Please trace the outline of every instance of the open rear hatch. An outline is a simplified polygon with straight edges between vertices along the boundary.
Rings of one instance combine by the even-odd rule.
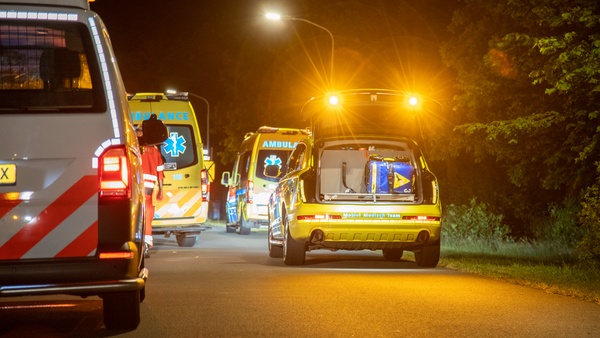
[[[406,93],[397,91],[374,89],[363,89],[341,92],[333,95],[310,99],[303,110],[303,115],[310,119],[315,143],[315,149],[320,173],[318,183],[319,198],[322,202],[407,203],[417,203],[421,201],[420,186],[420,166],[413,150],[416,145],[413,141],[419,134],[416,116],[406,103]]]

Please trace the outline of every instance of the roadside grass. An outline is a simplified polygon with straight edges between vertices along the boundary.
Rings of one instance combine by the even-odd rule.
[[[502,280],[543,290],[547,292],[573,297],[600,304],[600,271],[579,264],[573,253],[556,243],[540,243],[499,241],[478,241],[465,240],[457,241],[442,242],[441,255],[439,266]]]

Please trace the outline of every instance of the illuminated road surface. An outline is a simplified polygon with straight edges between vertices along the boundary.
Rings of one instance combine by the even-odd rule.
[[[96,297],[85,299],[64,296],[0,299],[0,336],[5,337],[101,337],[114,336],[127,337],[597,337],[600,332],[600,306],[582,301],[541,291],[440,268],[432,269],[418,268],[411,257],[399,263],[385,262],[380,254],[372,252],[339,252],[315,251],[307,254],[307,263],[301,267],[286,267],[280,259],[269,259],[266,247],[266,232],[260,231],[244,236],[225,232],[223,227],[216,227],[201,235],[194,248],[178,248],[174,238],[155,240],[157,244],[147,265],[150,275],[146,299],[142,306],[142,320],[138,329],[130,332],[106,331],[102,325],[101,300]]]

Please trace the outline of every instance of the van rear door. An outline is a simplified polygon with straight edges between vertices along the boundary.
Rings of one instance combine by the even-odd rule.
[[[48,258],[94,256],[98,245],[98,158],[105,148],[118,141],[120,128],[117,121],[108,117],[108,106],[93,43],[86,32],[87,28],[82,23],[56,20],[50,21],[2,20],[0,27],[1,45],[0,56],[0,135],[2,142],[0,149],[0,260],[43,259]],[[78,128],[91,125],[96,128]]]

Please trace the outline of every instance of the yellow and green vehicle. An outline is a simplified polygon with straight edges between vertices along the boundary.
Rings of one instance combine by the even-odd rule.
[[[155,212],[152,227],[152,234],[168,236],[175,235],[178,245],[184,247],[190,247],[194,246],[201,232],[210,229],[206,222],[208,216],[209,188],[208,170],[203,158],[203,145],[198,122],[187,92],[169,93],[145,92],[131,93],[128,98],[133,123],[137,125],[148,119],[152,114],[156,114],[159,120],[163,121],[169,130],[169,138],[159,147],[164,161],[163,199],[158,201],[154,195]]]
[[[312,133],[297,144],[287,163],[286,171],[269,200],[268,248],[270,257],[283,259],[286,265],[302,265],[305,261],[306,252],[318,249],[341,250],[380,250],[386,260],[399,261],[405,251],[413,251],[418,266],[435,267],[439,261],[442,212],[437,178],[430,170],[414,136],[416,123],[413,113],[404,106],[405,93],[391,90],[366,89],[341,92],[333,97],[326,96],[312,99],[305,105],[302,114],[312,121]]]

